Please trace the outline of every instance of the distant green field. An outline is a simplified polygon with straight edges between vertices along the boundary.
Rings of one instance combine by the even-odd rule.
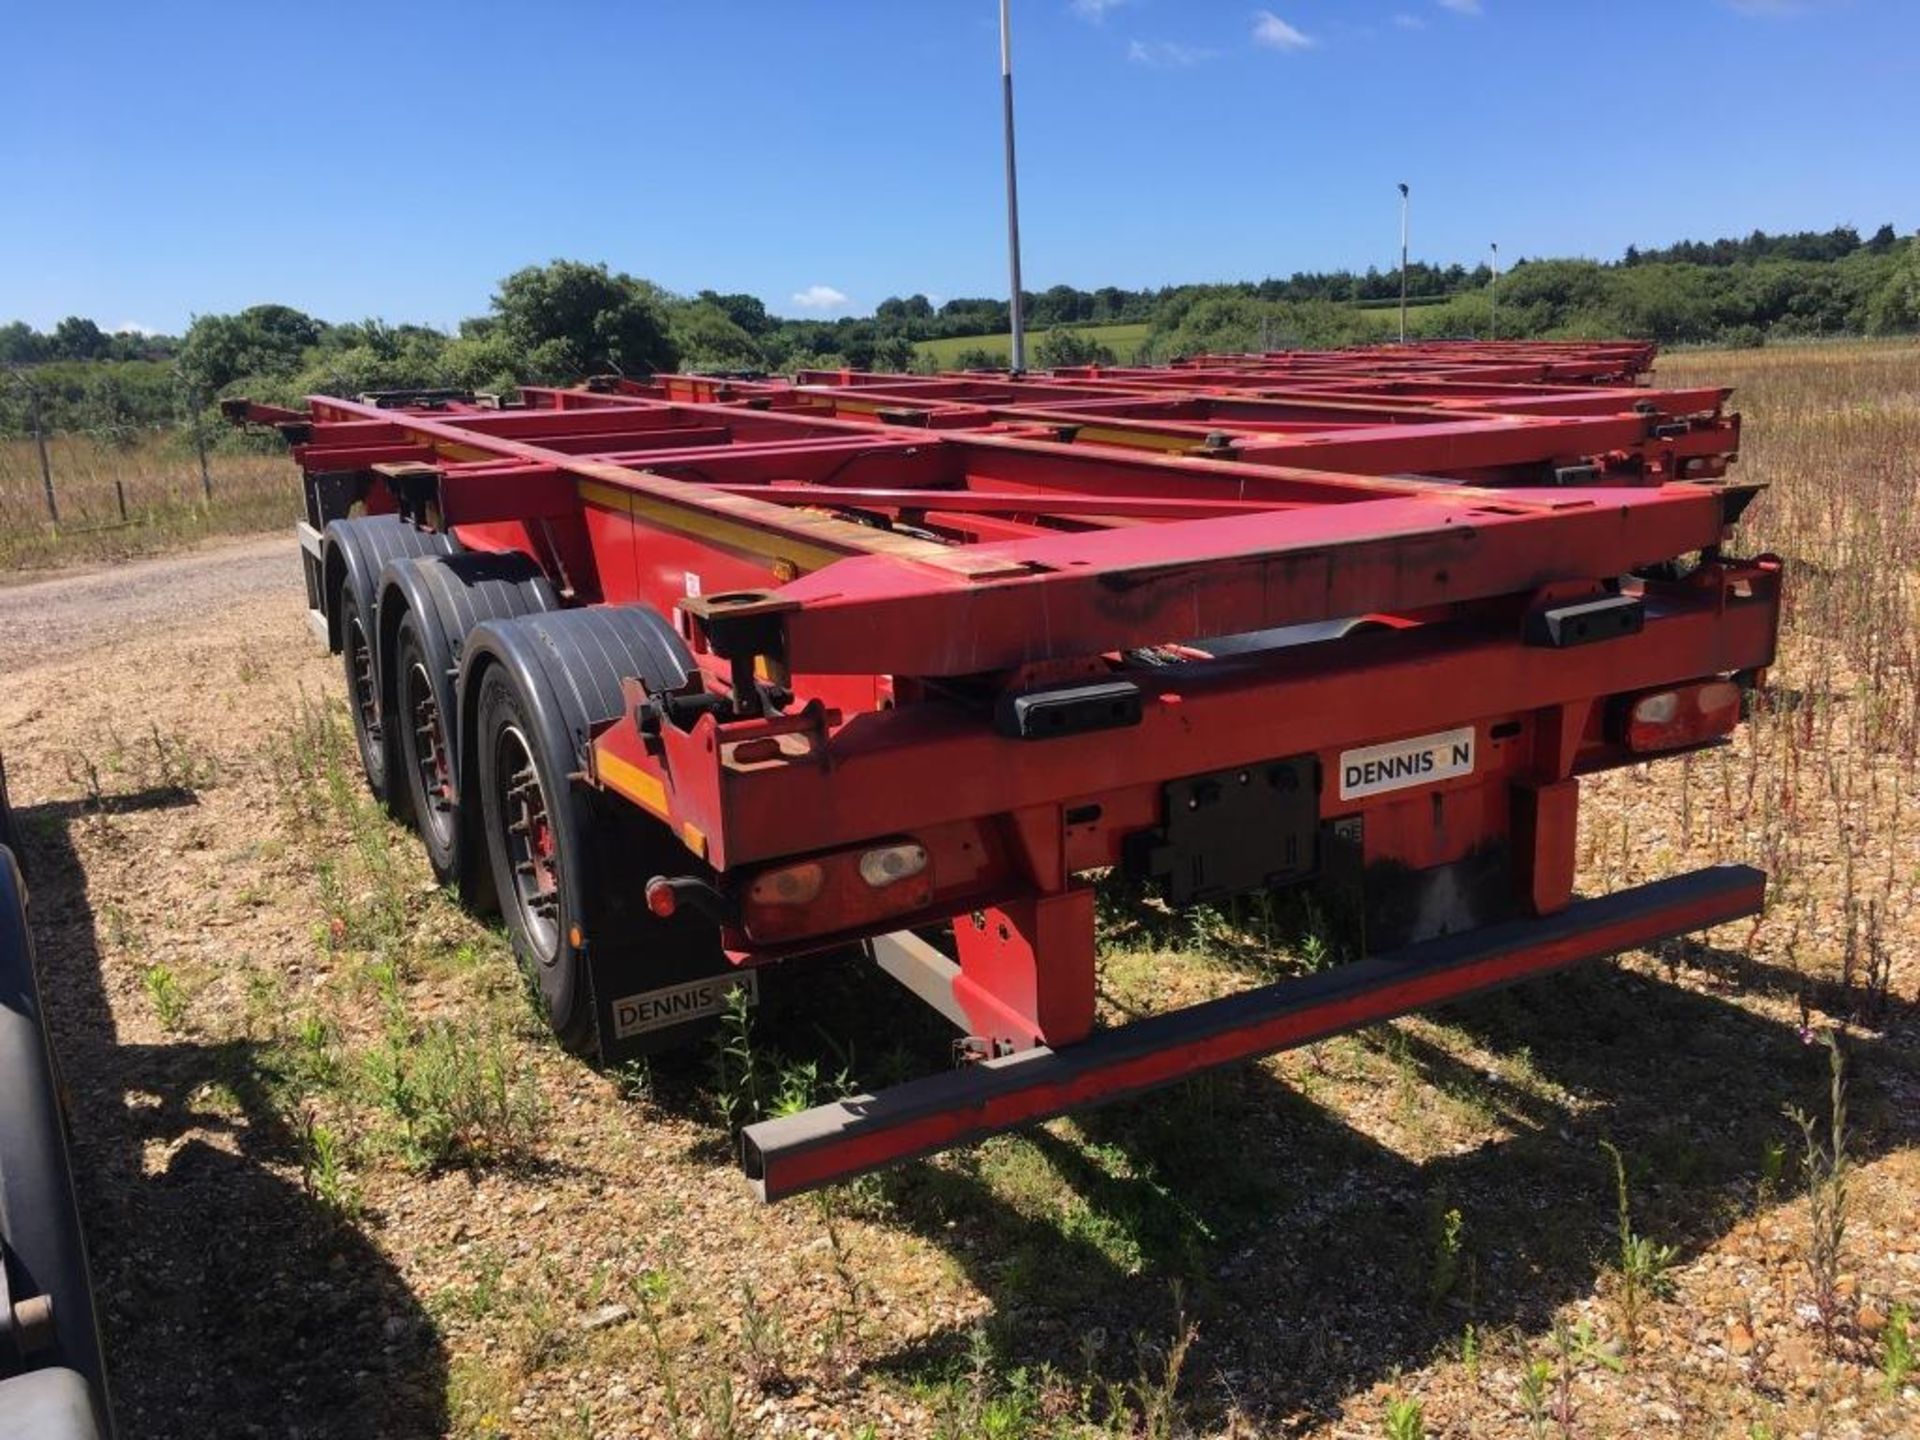
[[[948,337],[916,343],[916,354],[931,355],[938,364],[949,367],[966,350],[981,349],[1004,361],[1010,352],[1010,337],[1005,334]],[[1112,350],[1121,363],[1127,362],[1145,341],[1152,327],[1146,323],[1070,327]],[[1369,302],[1349,307],[1363,322],[1383,336],[1390,336],[1397,326],[1399,310],[1397,300],[1390,302]],[[1445,302],[1446,297],[1415,297],[1408,302],[1410,310]],[[1047,331],[1031,331],[1028,338],[1030,350]]]
[[[1010,335],[993,335],[949,337],[916,343],[916,353],[923,355],[931,355],[938,364],[951,365],[962,352],[972,349],[984,350],[1003,360],[1010,354]],[[1107,347],[1124,364],[1145,340],[1151,327],[1145,322],[1137,323],[1072,327],[1088,338]],[[1031,349],[1048,331],[1030,331],[1027,338]]]

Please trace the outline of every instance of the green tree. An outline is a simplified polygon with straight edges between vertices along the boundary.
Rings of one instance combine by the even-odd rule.
[[[93,320],[70,315],[59,322],[53,333],[51,347],[56,358],[75,360],[95,360],[105,358],[111,349],[111,340]]]
[[[440,353],[440,370],[446,384],[455,388],[509,395],[528,377],[525,357],[497,327],[493,333],[478,335],[465,334],[446,343]]]
[[[764,302],[754,295],[742,293],[718,293],[711,290],[701,290],[695,298],[719,309],[735,324],[751,336],[758,338],[777,328],[778,322],[768,314]]]
[[[1868,304],[1867,327],[1874,334],[1896,334],[1920,330],[1920,239],[1908,241],[1899,260]]]
[[[706,372],[764,369],[766,357],[752,335],[734,320],[719,304],[703,300],[673,306],[669,315],[669,336],[682,370]]]
[[[178,358],[182,377],[196,394],[214,395],[246,376],[292,377],[303,365],[306,351],[318,343],[327,327],[312,317],[291,307],[273,304],[251,307],[236,314],[195,317],[182,341]]]
[[[37,364],[50,358],[50,348],[46,338],[23,321],[14,321],[0,327],[0,364],[13,365]]]
[[[1058,328],[1049,331],[1041,337],[1034,348],[1034,362],[1043,368],[1116,364],[1116,358],[1112,350],[1087,336],[1084,332],[1069,328]]]
[[[637,376],[675,368],[678,357],[671,340],[661,291],[627,274],[611,272],[606,265],[562,260],[519,270],[502,281],[491,303],[505,336],[525,354],[532,373],[543,379],[568,381],[610,371]]]

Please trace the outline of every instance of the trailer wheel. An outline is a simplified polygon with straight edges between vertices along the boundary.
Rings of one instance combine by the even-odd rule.
[[[575,778],[591,768],[591,737],[625,710],[621,677],[640,676],[655,694],[694,684],[695,663],[666,618],[638,606],[591,606],[481,623],[466,638],[459,691],[461,808],[473,825],[471,864],[485,865],[518,955],[539,986],[556,1032],[569,1049],[605,1063],[683,1048],[705,1037],[737,973],[722,945],[719,924],[690,905],[664,919],[647,908],[642,888],[653,874],[702,874],[703,864],[658,817]],[[684,1012],[695,990],[701,1003]]]
[[[484,675],[479,699],[478,758],[485,833],[499,904],[518,958],[539,989],[552,1029],[568,1050],[589,1054],[594,1047],[596,1025],[583,951],[583,869],[586,859],[582,804],[564,773],[556,773],[531,711],[505,670],[495,665]]]
[[[397,812],[404,807],[406,796],[393,782],[379,709],[376,661],[371,628],[351,584],[342,584],[337,605],[341,623],[341,655],[354,734],[367,784],[373,796]]]
[[[410,611],[400,619],[395,650],[395,705],[391,718],[398,751],[395,761],[436,880],[444,884],[455,882],[462,872],[460,815],[456,803],[450,717],[444,712],[417,614]]]

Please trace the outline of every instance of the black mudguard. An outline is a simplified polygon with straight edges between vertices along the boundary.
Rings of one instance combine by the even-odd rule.
[[[387,562],[378,578],[377,642],[381,658],[383,710],[391,710],[398,692],[385,661],[393,655],[401,618],[411,612],[423,618],[422,634],[437,680],[445,679],[439,694],[442,715],[458,716],[457,682],[469,634],[481,624],[559,610],[559,602],[546,576],[533,561],[517,553],[463,552],[436,556],[409,556]],[[448,737],[458,785],[464,730],[452,723]]]
[[[424,531],[394,515],[355,517],[331,522],[325,529],[323,540],[324,581],[322,599],[326,609],[329,649],[338,654],[343,643],[336,601],[342,582],[350,587],[364,617],[377,616],[378,579],[388,562],[405,557],[452,554],[459,548],[450,534]]]

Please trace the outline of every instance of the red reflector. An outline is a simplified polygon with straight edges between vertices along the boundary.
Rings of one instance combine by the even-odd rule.
[[[1739,686],[1729,681],[1715,679],[1638,696],[1630,704],[1625,737],[1628,748],[1638,753],[1649,753],[1695,746],[1731,733],[1740,719],[1742,693]]]
[[[669,881],[665,877],[657,876],[649,880],[644,889],[644,896],[648,909],[656,916],[663,919],[672,917],[677,909],[677,897]]]

